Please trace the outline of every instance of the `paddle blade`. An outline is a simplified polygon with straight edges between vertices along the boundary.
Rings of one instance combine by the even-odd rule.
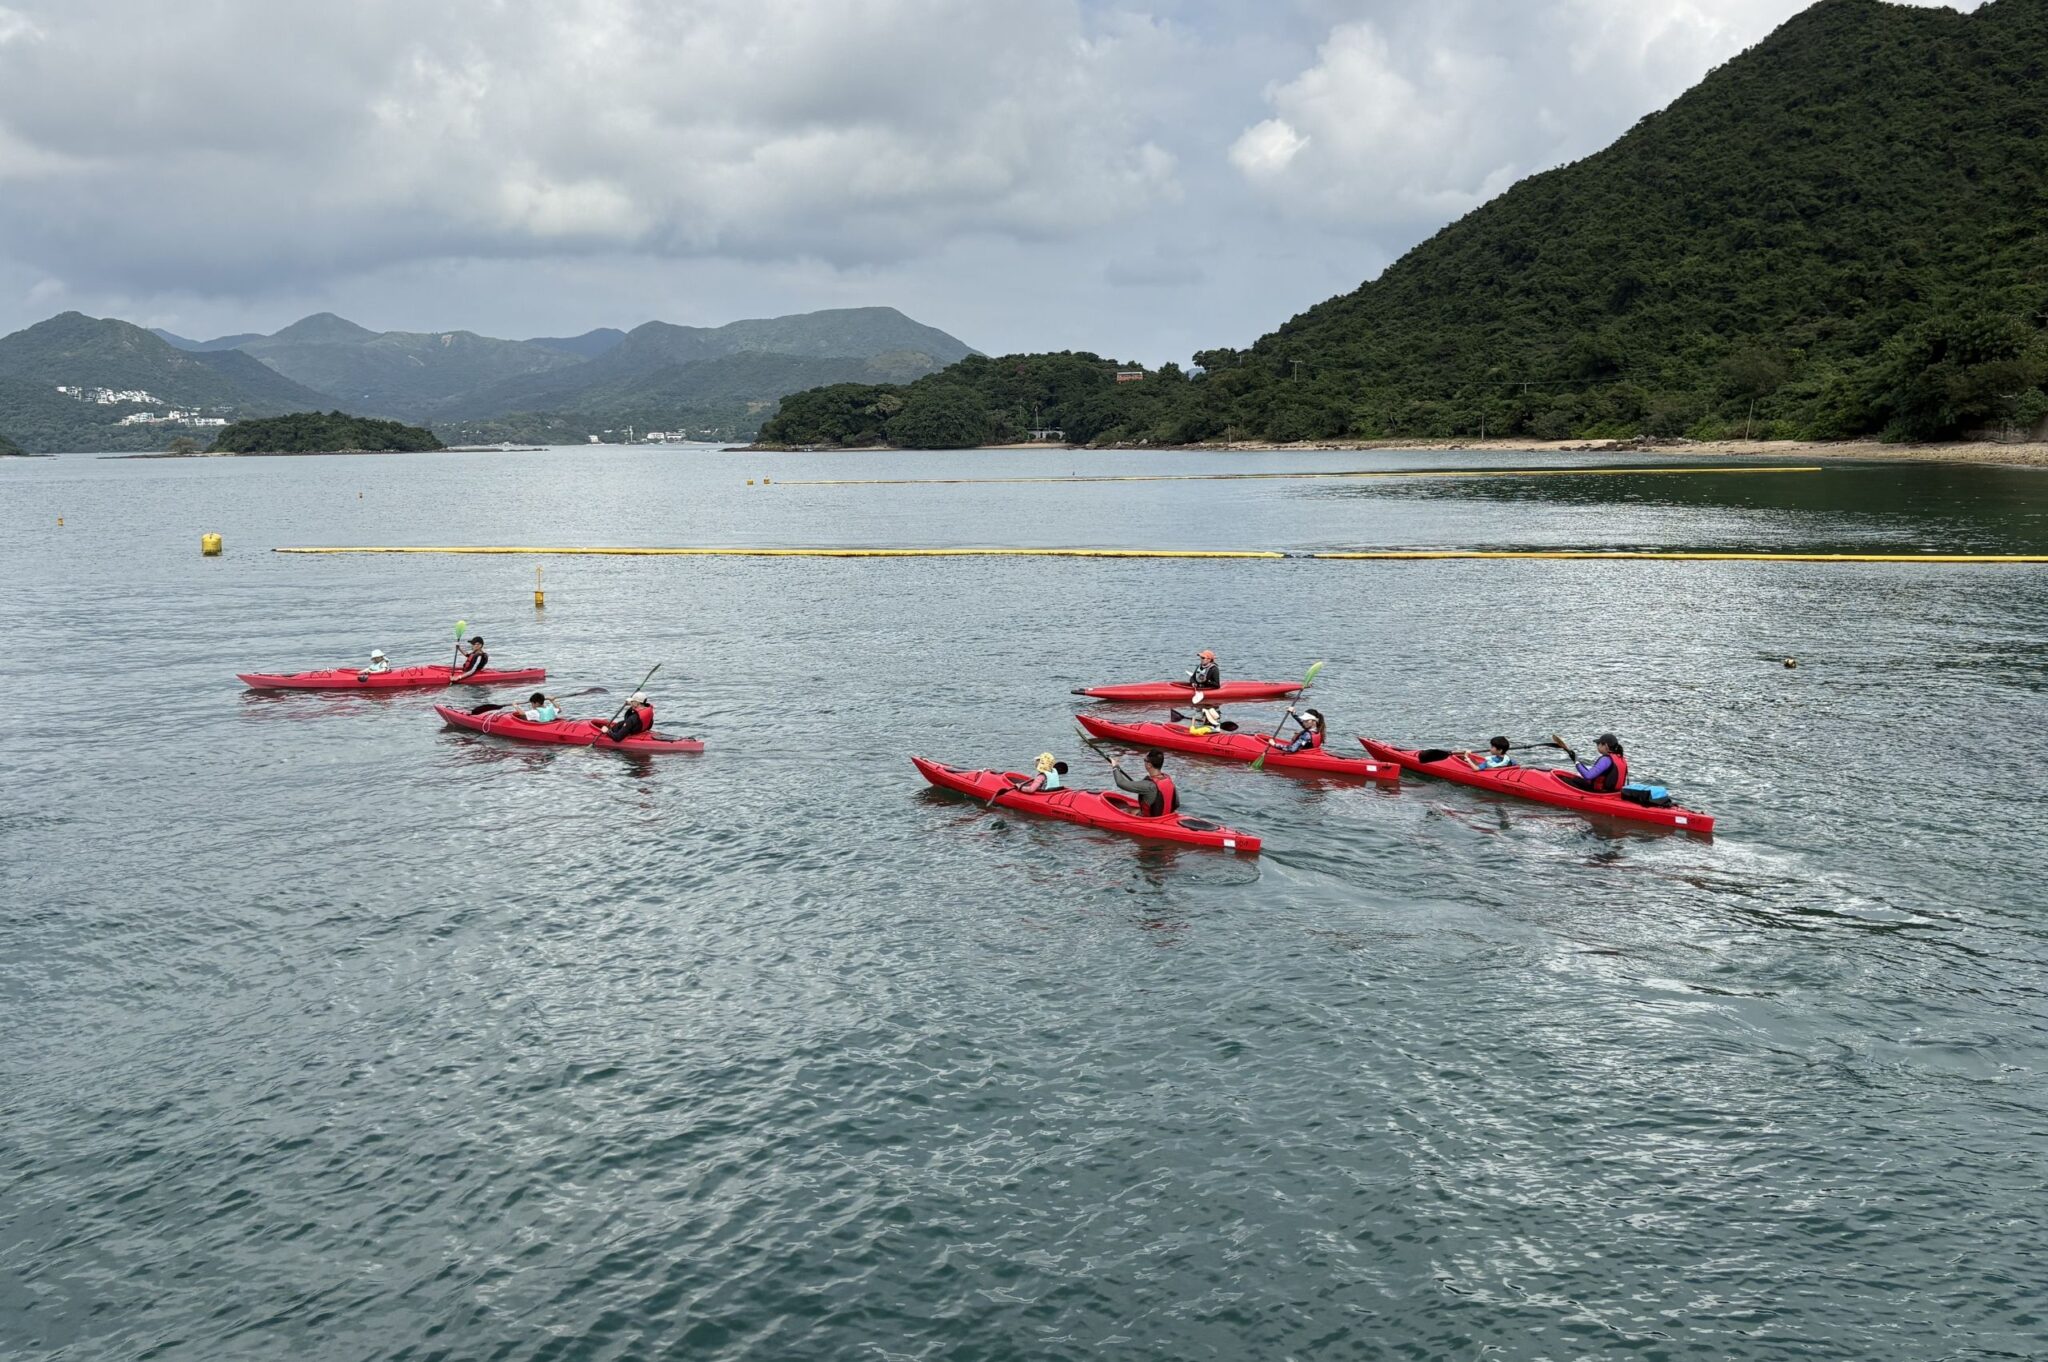
[[[458,642],[461,641],[467,628],[467,624],[466,620],[458,620],[455,629],[455,637]]]
[[[1309,667],[1301,689],[1305,691],[1313,685],[1320,672],[1326,664],[1324,660],[1318,660]]]

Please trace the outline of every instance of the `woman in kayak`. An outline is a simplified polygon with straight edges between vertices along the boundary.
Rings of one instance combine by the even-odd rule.
[[[453,680],[458,681],[483,671],[488,664],[489,658],[484,646],[484,639],[480,635],[471,637],[466,644],[458,650],[458,664]]]
[[[1190,674],[1187,685],[1198,691],[1212,690],[1223,684],[1215,653],[1210,650],[1204,650],[1199,653],[1197,666]]]
[[[1167,817],[1178,810],[1177,793],[1172,780],[1164,775],[1165,754],[1156,748],[1145,753],[1143,777],[1135,779],[1127,775],[1115,760],[1111,760],[1113,776],[1118,788],[1137,797],[1140,815],[1151,818]]]
[[[391,667],[385,653],[380,649],[373,649],[366,672],[373,674],[379,674],[389,672]]]
[[[1285,717],[1298,725],[1299,730],[1292,738],[1283,740],[1276,736],[1268,739],[1270,745],[1282,753],[1296,753],[1306,750],[1319,750],[1323,748],[1326,735],[1326,721],[1320,711],[1312,708],[1306,711],[1306,717],[1296,712],[1293,707],[1289,705]]]
[[[645,692],[635,692],[630,698],[619,717],[607,724],[599,725],[607,737],[614,741],[623,741],[638,734],[652,733],[654,726],[654,709]]]
[[[1628,767],[1621,743],[1613,733],[1603,733],[1595,741],[1600,756],[1592,763],[1581,763],[1560,736],[1554,733],[1552,741],[1574,763],[1575,773],[1556,772],[1558,780],[1573,788],[1593,793],[1615,793],[1628,782]]]
[[[1517,765],[1508,755],[1511,745],[1506,736],[1496,736],[1490,740],[1488,753],[1483,757],[1470,751],[1457,754],[1470,768],[1477,770],[1495,770]]]
[[[1066,763],[1058,761],[1051,753],[1043,753],[1037,759],[1034,776],[1026,780],[1013,782],[1013,788],[1019,793],[1053,792],[1062,789],[1062,778],[1069,768]]]
[[[553,723],[559,719],[559,711],[553,699],[541,692],[535,692],[530,697],[529,708],[520,712],[519,717],[533,723]]]

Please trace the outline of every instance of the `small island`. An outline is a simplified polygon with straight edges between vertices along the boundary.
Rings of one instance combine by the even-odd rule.
[[[356,417],[337,410],[326,413],[312,412],[237,421],[224,428],[206,452],[210,455],[233,455],[439,451],[446,447],[430,430],[393,421]]]

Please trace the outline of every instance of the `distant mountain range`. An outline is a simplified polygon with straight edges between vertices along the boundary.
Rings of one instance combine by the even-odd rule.
[[[670,428],[709,438],[749,438],[783,394],[834,382],[908,382],[976,352],[955,338],[885,307],[832,310],[704,328],[650,322],[629,332],[604,327],[579,336],[502,340],[466,332],[375,332],[330,313],[314,314],[270,335],[245,334],[200,340],[68,312],[0,339],[0,429],[30,450],[160,449],[181,433],[207,439],[212,432],[195,424],[339,408],[352,414],[428,424],[449,442],[513,439],[584,440],[586,436]]]

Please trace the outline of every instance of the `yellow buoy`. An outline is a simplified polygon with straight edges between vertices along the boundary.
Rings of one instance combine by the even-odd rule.
[[[769,485],[772,483],[772,479],[764,477],[761,480],[763,486]]]
[[[751,479],[746,480],[746,485],[751,486],[755,486],[755,480]]]
[[[544,608],[545,604],[544,592],[542,588],[542,570],[537,567],[535,585],[533,596],[533,603],[536,608]]]
[[[57,519],[57,526],[61,528],[64,524],[64,518],[60,516]]]
[[[223,539],[219,533],[204,533],[201,540],[203,556],[220,556],[223,549]]]
[[[1784,659],[1783,666],[1787,669],[1796,669],[1798,665],[1796,658],[1789,658]]]

